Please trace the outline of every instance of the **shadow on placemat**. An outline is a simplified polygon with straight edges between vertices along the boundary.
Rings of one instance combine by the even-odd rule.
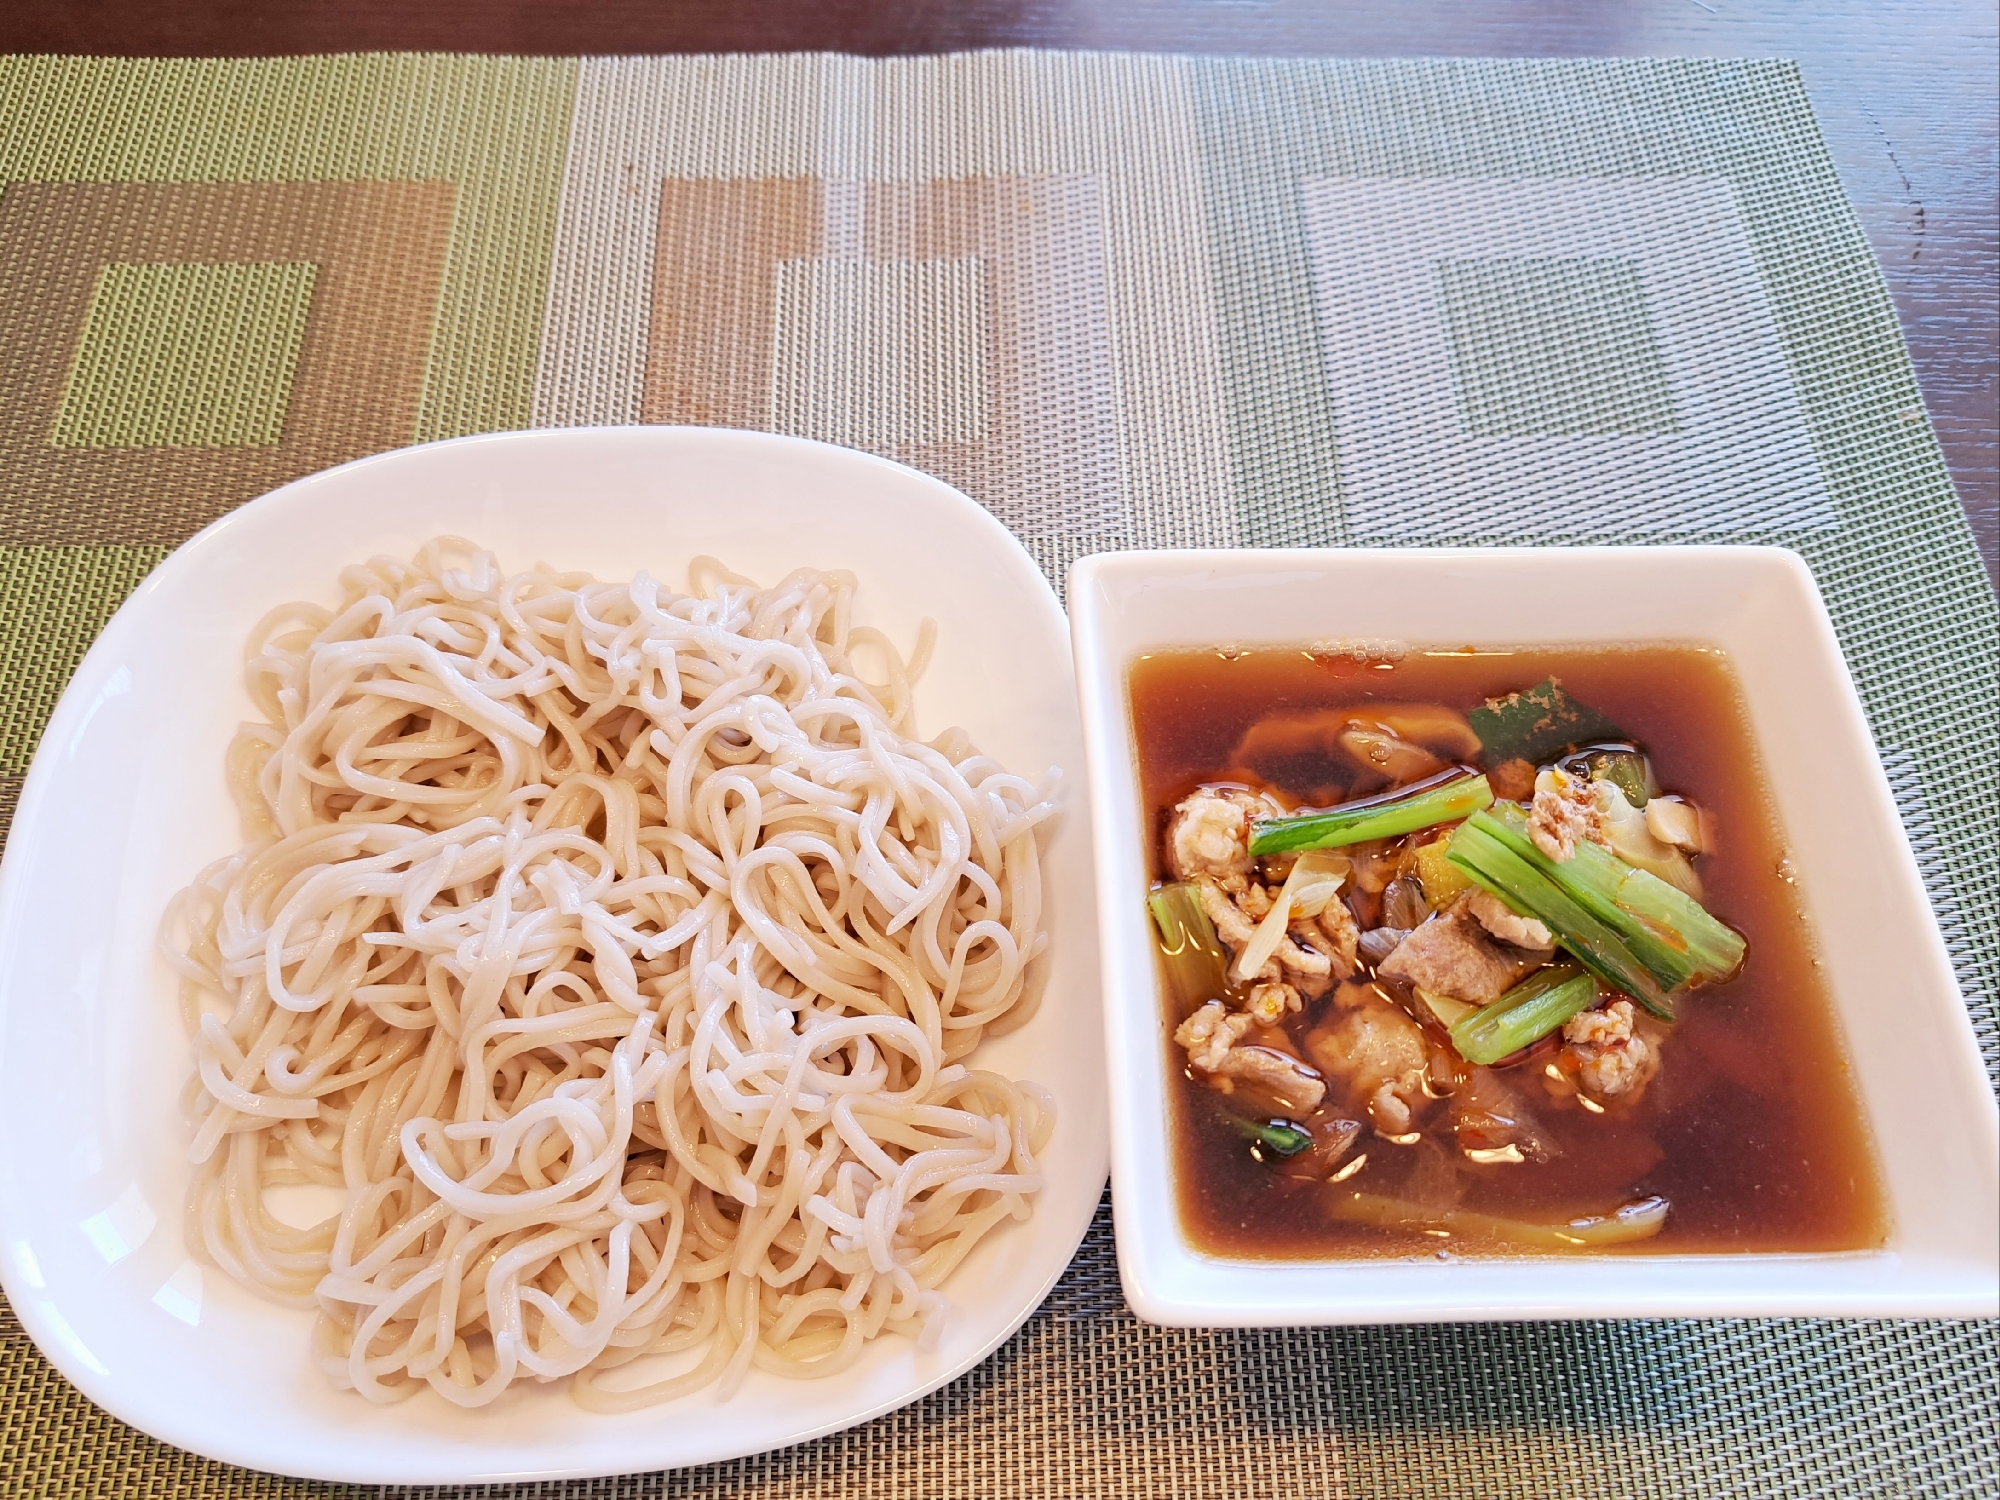
[[[1155,1329],[1132,1318],[1119,1291],[1107,1197],[1078,1256],[1044,1308],[989,1362],[924,1400],[860,1428],[776,1453],[690,1470],[553,1484],[378,1489],[300,1481],[228,1468],[162,1444],[97,1411],[40,1357],[5,1304],[0,1304],[0,1492],[8,1495],[547,1497],[599,1500],[710,1496],[744,1500],[928,1500],[932,1497],[1497,1497],[1863,1496],[1972,1498],[2000,1491],[2000,1443],[1991,1420],[2000,1386],[1996,1323],[1677,1322],[1459,1325],[1261,1332]],[[1869,1370],[1910,1371],[1897,1386],[1881,1387]]]

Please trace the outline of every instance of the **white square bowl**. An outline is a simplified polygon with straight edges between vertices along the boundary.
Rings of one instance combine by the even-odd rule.
[[[1281,550],[1132,552],[1085,557],[1070,570],[1068,598],[1091,784],[1111,1109],[1113,1194],[1119,1261],[1127,1300],[1143,1319],[1177,1326],[1261,1326],[1545,1318],[1692,1316],[1974,1316],[2000,1313],[2000,1120],[1947,954],[1822,600],[1804,561],[1787,550],[1749,546],[1488,550]],[[1741,1253],[1559,1258],[1353,1260],[1304,1263],[1215,1258],[1194,1249],[1181,1228],[1172,1179],[1167,1053],[1148,916],[1150,822],[1142,801],[1125,686],[1129,663],[1146,651],[1207,646],[1293,645],[1347,638],[1506,646],[1693,641],[1724,648],[1737,671],[1880,1159],[1891,1224],[1883,1250],[1840,1254]]]

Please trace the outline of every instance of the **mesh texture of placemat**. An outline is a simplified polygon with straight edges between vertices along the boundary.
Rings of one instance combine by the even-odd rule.
[[[1822,581],[1990,1070],[2000,1069],[2000,907],[2000,848],[1981,829],[2000,792],[2000,620],[1928,424],[1886,293],[1788,63],[1247,60],[1001,53],[877,62],[816,56],[551,61],[390,56],[239,63],[0,59],[0,836],[57,693],[104,619],[164,553],[231,507],[302,472],[406,442],[511,426],[686,421],[787,430],[866,446],[950,477],[1012,526],[1056,583],[1076,555],[1130,545],[1745,541],[1796,547]],[[127,1429],[69,1388],[0,1309],[0,1490],[31,1495],[1119,1496],[1982,1496],[2000,1493],[2000,1343],[1994,1323],[1638,1322],[1231,1332],[1153,1329],[1132,1319],[1119,1292],[1107,1206],[1048,1304],[985,1365],[900,1413],[796,1449],[691,1471],[560,1485],[378,1492],[243,1473]]]

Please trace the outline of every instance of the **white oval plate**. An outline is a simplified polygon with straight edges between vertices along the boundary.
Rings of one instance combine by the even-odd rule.
[[[237,1465],[335,1481],[424,1484],[592,1476],[697,1464],[786,1446],[864,1421],[920,1397],[986,1358],[1039,1305],[1081,1242],[1107,1177],[1106,1110],[1082,747],[1065,618],[1034,562],[990,514],[943,482],[882,459],[806,441],[741,431],[634,428],[497,434],[393,452],[300,480],[244,506],[185,544],[142,584],[94,644],[51,718],[19,803],[0,876],[0,1279],[28,1331],[61,1371],[104,1409],[163,1440]],[[306,1357],[310,1315],[274,1306],[187,1257],[180,1226],[187,1171],[176,1094],[191,1063],[152,936],[165,901],[202,865],[240,842],[223,779],[223,748],[251,705],[241,683],[241,644],[264,611],[288,599],[334,600],[337,569],[380,552],[404,556],[439,532],[471,537],[514,569],[538,560],[621,579],[641,569],[683,587],[689,558],[706,552],[767,584],[797,565],[851,568],[862,580],[857,614],[907,644],[925,615],[939,622],[937,653],[918,691],[919,730],[928,736],[956,722],[1012,770],[1063,769],[1065,810],[1045,863],[1053,955],[1044,1007],[1027,1026],[982,1048],[979,1065],[1050,1087],[1060,1110],[1033,1219],[995,1231],[945,1285],[952,1309],[940,1347],[921,1354],[907,1338],[878,1339],[847,1372],[818,1383],[755,1373],[730,1402],[706,1393],[620,1416],[578,1409],[562,1385],[510,1391],[487,1409],[462,1412],[428,1392],[388,1409],[331,1389]]]

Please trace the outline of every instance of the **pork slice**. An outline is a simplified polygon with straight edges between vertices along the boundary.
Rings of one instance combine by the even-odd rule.
[[[1553,948],[1553,938],[1547,926],[1539,920],[1516,913],[1497,897],[1482,889],[1467,892],[1465,896],[1466,909],[1491,936],[1503,944],[1545,954]]]
[[[1377,971],[1382,977],[1402,980],[1429,991],[1475,1005],[1487,1005],[1546,961],[1546,953],[1529,952],[1492,939],[1461,900],[1445,911],[1433,915],[1402,940]]]
[[[1300,1058],[1282,1029],[1257,1027],[1251,1014],[1230,1011],[1220,1000],[1210,1001],[1181,1024],[1173,1039],[1188,1050],[1190,1064],[1211,1086],[1228,1095],[1242,1091],[1249,1107],[1302,1115],[1310,1114],[1322,1102],[1327,1088],[1320,1074]]]
[[[1628,1095],[1636,1099],[1660,1068],[1660,1047],[1639,1031],[1632,1002],[1620,999],[1601,1010],[1586,1011],[1568,1021],[1564,1027],[1565,1051],[1574,1055],[1580,1083],[1587,1092],[1602,1098]]]
[[[1252,1044],[1233,1046],[1210,1072],[1224,1084],[1224,1092],[1230,1092],[1229,1084],[1248,1090],[1251,1102],[1266,1108],[1275,1107],[1287,1115],[1307,1115],[1317,1108],[1325,1096],[1326,1086],[1318,1072],[1298,1059],[1265,1045]]]
[[[1406,1132],[1426,1102],[1421,1083],[1428,1060],[1428,1048],[1420,1028],[1403,1011],[1379,998],[1369,998],[1315,1028],[1306,1039],[1307,1052],[1321,1071],[1342,1081],[1351,1108],[1366,1110],[1378,1128],[1393,1135]]]
[[[1255,815],[1271,810],[1252,794],[1236,790],[1213,791],[1202,788],[1177,804],[1165,838],[1167,865],[1176,880],[1187,881],[1205,877],[1222,883],[1248,877],[1253,864],[1248,849],[1249,820]]]

